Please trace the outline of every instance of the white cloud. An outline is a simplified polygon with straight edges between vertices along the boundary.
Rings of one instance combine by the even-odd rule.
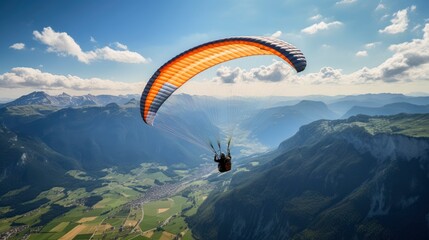
[[[33,31],[34,37],[39,41],[49,46],[48,49],[49,52],[56,52],[65,55],[71,55],[77,57],[79,61],[87,63],[96,57],[94,53],[90,52],[86,53],[82,51],[79,45],[66,33],[55,32],[51,27],[47,27],[43,29],[43,32]]]
[[[239,68],[238,67],[232,70],[230,67],[222,66],[216,71],[217,78],[214,79],[217,81],[219,81],[225,83],[234,83],[237,81],[238,77],[241,77],[243,71]]]
[[[368,49],[372,49],[381,44],[381,42],[373,42],[365,44],[365,48]]]
[[[384,81],[385,82],[408,82],[429,80],[429,24],[426,24],[423,30],[424,34],[423,39],[415,39],[409,42],[405,42],[400,44],[391,45],[388,49],[395,53],[389,58],[377,67],[371,68],[363,68],[352,75],[357,81],[362,82]]]
[[[413,5],[410,7],[410,11],[413,12],[416,10],[416,6],[414,5]]]
[[[409,20],[407,15],[408,13],[408,8],[401,10],[393,14],[393,18],[391,20],[391,25],[388,26],[383,29],[379,30],[380,33],[395,34],[401,33],[407,30]]]
[[[293,84],[316,84],[337,83],[342,77],[342,69],[335,69],[331,67],[322,67],[319,72],[314,73],[310,73],[300,76],[297,75],[295,70],[288,64],[283,61],[274,60],[273,63],[267,66],[263,66],[252,68],[248,70],[237,67],[233,69],[223,66],[217,70],[217,77],[213,78],[213,82],[222,83],[234,83],[230,85],[242,86],[249,83],[256,84],[286,83]]]
[[[247,70],[237,67],[233,69],[223,66],[218,69],[216,73],[217,77],[213,79],[215,82],[230,83],[255,82],[255,81],[264,82],[278,82],[286,80],[293,72],[292,68],[288,65],[281,61],[274,61],[273,63],[267,66],[262,66],[254,68]]]
[[[56,32],[50,27],[45,27],[42,32],[34,31],[33,32],[34,37],[39,41],[47,45],[48,47],[48,52],[53,52],[57,53],[61,55],[67,55],[76,57],[80,61],[84,63],[89,63],[95,60],[107,60],[119,62],[130,63],[146,63],[149,61],[139,54],[139,53],[126,50],[114,50],[107,46],[100,49],[96,49],[93,51],[82,51],[81,47],[77,44],[71,36],[64,32]]]
[[[427,75],[423,78],[428,79],[429,77],[429,69],[427,65],[429,62],[429,24],[426,24],[423,30],[424,34],[422,39],[415,39],[410,42],[406,42],[399,44],[391,45],[388,49],[394,52],[394,56],[386,61],[386,67],[389,71],[384,75],[389,74],[388,76],[394,78],[399,79],[402,77],[410,77],[409,73],[416,70],[422,73],[421,75]],[[388,64],[392,64],[389,68]],[[427,67],[423,67],[424,64]]]
[[[95,53],[97,57],[95,58],[100,59],[107,60],[126,63],[146,63],[150,61],[148,59],[144,59],[141,55],[135,52],[131,52],[126,50],[115,50],[109,47],[104,47],[100,49],[97,49],[93,52]]]
[[[315,15],[309,18],[310,20],[315,21],[320,20],[322,17],[322,15],[318,14],[316,15]]]
[[[363,51],[358,51],[355,55],[358,57],[364,57],[368,56],[368,54],[366,50],[361,50]]]
[[[338,84],[339,81],[342,77],[342,70],[340,69],[335,69],[331,67],[322,67],[319,72],[313,73],[309,73],[305,75],[299,77],[294,81],[296,82],[304,84],[318,84],[316,85],[325,84]]]
[[[271,37],[278,38],[282,35],[282,32],[281,31],[277,31],[271,35]]]
[[[350,4],[358,1],[356,0],[343,0],[336,2],[336,5],[341,5]]]
[[[8,47],[16,50],[21,50],[25,49],[25,44],[23,43],[16,43]]]
[[[133,92],[137,89],[142,89],[136,86],[140,84],[118,82],[97,78],[84,79],[77,76],[69,75],[58,75],[46,72],[42,72],[41,70],[27,67],[18,67],[10,69],[12,70],[0,75],[0,88],[25,88],[50,89],[73,90],[82,91],[105,90],[124,91]]]
[[[341,26],[342,24],[341,22],[337,21],[325,23],[326,22],[322,21],[321,22],[314,24],[308,27],[301,30],[301,32],[308,34],[314,34],[322,30],[327,30],[331,28]]]
[[[269,82],[278,82],[282,81],[286,79],[292,74],[292,70],[290,66],[289,66],[283,62],[279,61],[274,61],[271,65],[267,66],[262,66],[258,68],[253,68],[249,71],[249,75],[247,76],[247,80],[254,79],[258,81]]]
[[[95,38],[91,36],[90,38],[90,42],[95,43],[97,42]]]

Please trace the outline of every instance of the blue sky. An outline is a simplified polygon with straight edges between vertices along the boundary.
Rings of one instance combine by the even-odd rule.
[[[156,69],[169,59],[195,45],[225,37],[245,35],[272,35],[298,46],[307,57],[308,67],[304,72],[297,75],[275,57],[257,57],[225,63],[197,76],[195,80],[220,80],[233,74],[237,76],[236,87],[240,87],[240,79],[249,80],[257,70],[267,75],[279,72],[285,77],[281,86],[289,90],[271,93],[277,95],[299,95],[322,94],[334,95],[378,92],[429,93],[429,25],[429,0],[403,1],[346,0],[320,1],[299,0],[279,1],[223,0],[207,1],[0,1],[0,96],[13,98],[35,90],[42,90],[54,93],[66,92],[76,95],[110,93],[115,94],[138,93]],[[270,88],[269,83],[256,83],[255,86]]]

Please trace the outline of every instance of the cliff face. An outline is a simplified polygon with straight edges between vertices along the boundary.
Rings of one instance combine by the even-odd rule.
[[[295,136],[282,144],[275,159],[257,169],[244,174],[238,174],[230,181],[240,183],[227,191],[214,195],[203,204],[195,217],[190,220],[193,233],[200,239],[370,239],[428,239],[429,232],[429,138],[411,133],[414,128],[428,128],[427,120],[429,116],[416,116],[404,115],[400,117],[376,118],[363,117],[337,121],[319,121],[303,127]],[[403,124],[405,121],[415,125]]]
[[[401,135],[382,134],[378,134],[373,136],[359,136],[352,133],[346,133],[339,136],[338,137],[349,143],[362,154],[368,152],[375,158],[382,162],[387,161],[394,161],[399,159],[407,161],[423,156],[428,153],[429,149],[429,144],[428,139],[415,138],[407,136]]]

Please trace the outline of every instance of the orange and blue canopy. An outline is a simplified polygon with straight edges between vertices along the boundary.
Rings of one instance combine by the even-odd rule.
[[[218,64],[231,60],[244,57],[258,55],[276,55],[288,63],[298,72],[304,71],[306,65],[306,60],[301,51],[294,46],[282,40],[270,37],[233,37],[231,38],[221,39],[203,44],[186,51],[173,58],[158,69],[149,80],[141,96],[140,107],[142,118],[148,125],[153,125],[154,120],[157,112],[162,105],[168,98],[175,91],[194,76],[203,71]]]

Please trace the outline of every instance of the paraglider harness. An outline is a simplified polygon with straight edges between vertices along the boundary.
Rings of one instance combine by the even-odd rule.
[[[210,142],[210,144],[215,154],[214,158],[214,162],[217,162],[218,164],[218,168],[219,172],[226,172],[231,170],[231,159],[230,146],[231,138],[228,142],[227,152],[226,156],[222,151],[221,153],[220,142],[218,141],[219,153],[219,155]]]

